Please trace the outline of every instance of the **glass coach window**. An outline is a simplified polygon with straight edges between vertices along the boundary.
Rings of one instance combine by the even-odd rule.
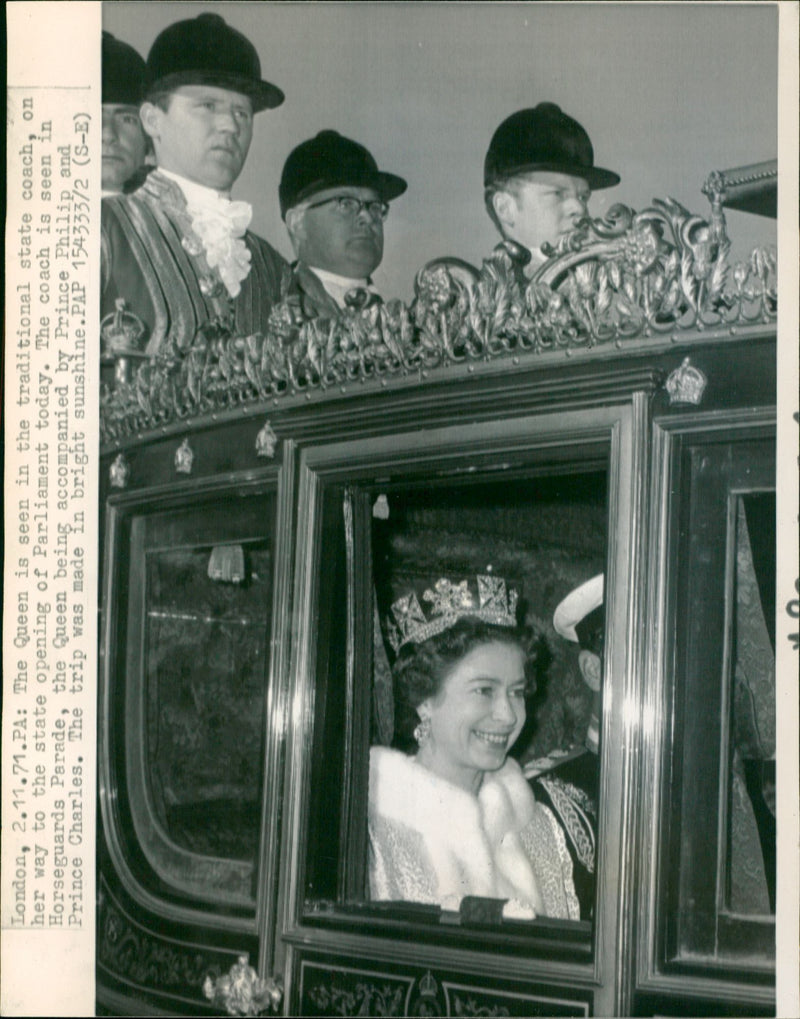
[[[665,732],[675,732],[673,741],[662,740],[656,791],[661,803],[648,819],[657,851],[655,879],[644,882],[653,900],[653,927],[643,933],[644,949],[656,978],[681,988],[687,979],[734,979],[741,985],[743,1001],[769,1008],[776,956],[776,723],[775,646],[776,469],[774,415],[768,411],[733,412],[718,421],[657,422],[656,437],[662,464],[659,534],[664,534],[664,664],[672,683],[664,687]]]
[[[192,505],[131,514],[121,532],[127,551],[119,580],[127,632],[124,697],[118,697],[114,734],[124,748],[125,776],[118,775],[121,825],[131,834],[122,841],[137,847],[129,860],[139,882],[165,898],[253,912],[256,892],[255,871],[260,835],[272,602],[275,493],[265,492],[247,495],[193,496]]]
[[[762,438],[740,425],[740,435],[715,432],[692,434],[680,438],[680,468],[687,480],[674,552],[677,570],[675,719],[683,738],[672,750],[671,816],[673,820],[666,875],[669,889],[666,958],[673,964],[692,962],[703,956],[721,967],[734,964],[770,972],[775,956],[776,823],[775,818],[775,435]]]
[[[393,654],[386,637],[385,615],[394,598],[410,583],[423,587],[442,576],[475,576],[489,571],[520,591],[525,623],[546,640],[550,664],[527,704],[527,721],[511,752],[522,767],[537,800],[554,807],[540,783],[544,771],[551,778],[560,775],[556,761],[571,769],[567,781],[587,783],[581,801],[591,840],[595,839],[599,757],[585,747],[594,698],[578,670],[578,649],[553,631],[553,609],[574,587],[605,570],[608,517],[608,442],[596,442],[558,456],[551,451],[504,463],[501,471],[475,457],[469,466],[446,472],[430,468],[361,483],[323,482],[316,492],[318,533],[324,555],[313,580],[316,666],[313,672],[313,727],[305,869],[301,882],[305,919],[324,923],[332,911],[343,922],[350,918],[422,922],[441,932],[447,925],[465,930],[489,919],[499,931],[502,903],[462,902],[457,920],[451,910],[418,902],[369,901],[367,809],[370,747],[391,745],[396,733],[391,668]],[[505,933],[545,932],[568,943],[587,938],[594,912],[594,860],[585,859],[579,922],[550,919],[541,915],[534,921],[502,921]],[[573,859],[577,887],[580,862]],[[565,831],[565,850],[574,850]]]

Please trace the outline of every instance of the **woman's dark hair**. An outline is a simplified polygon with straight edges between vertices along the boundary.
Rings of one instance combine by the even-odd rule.
[[[546,641],[527,626],[507,627],[488,623],[473,617],[464,617],[442,633],[418,644],[410,643],[401,648],[392,669],[395,706],[395,731],[393,746],[408,753],[417,749],[412,733],[420,720],[416,710],[422,702],[438,693],[446,678],[457,664],[475,648],[483,644],[496,642],[520,646],[525,656],[526,699],[534,694],[541,676],[549,665],[551,657]]]

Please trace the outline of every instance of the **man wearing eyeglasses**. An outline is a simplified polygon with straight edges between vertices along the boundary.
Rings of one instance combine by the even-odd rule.
[[[517,111],[502,122],[492,137],[484,162],[485,202],[488,214],[503,237],[501,245],[521,269],[524,277],[529,279],[546,258],[541,245],[555,246],[561,238],[573,230],[587,213],[587,204],[592,190],[607,188],[619,183],[620,177],[614,172],[595,166],[592,144],[584,128],[553,103],[543,102],[532,108]]]
[[[333,316],[346,307],[361,308],[379,299],[370,276],[382,261],[384,237],[383,225],[389,211],[389,202],[403,193],[407,187],[406,181],[396,175],[379,170],[376,161],[365,147],[331,130],[325,130],[296,147],[286,160],[279,185],[280,208],[297,260],[293,265],[293,290],[306,317]]]

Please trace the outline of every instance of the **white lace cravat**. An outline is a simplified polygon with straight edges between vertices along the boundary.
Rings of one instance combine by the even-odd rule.
[[[241,283],[249,273],[251,265],[251,253],[242,239],[252,218],[252,208],[249,203],[215,196],[216,201],[198,208],[187,201],[187,209],[192,218],[192,228],[203,245],[209,268],[217,269],[231,297],[236,297],[241,289]]]
[[[179,185],[186,199],[186,208],[191,220],[191,228],[201,242],[208,266],[217,270],[230,296],[235,297],[240,293],[242,281],[248,276],[251,266],[251,253],[242,239],[251,221],[253,213],[252,206],[245,201],[233,201],[211,189],[187,180],[178,175],[162,169],[161,173]]]

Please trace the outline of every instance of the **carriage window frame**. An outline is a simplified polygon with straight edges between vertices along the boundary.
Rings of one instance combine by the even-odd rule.
[[[104,618],[98,743],[99,801],[106,846],[125,890],[139,905],[169,920],[200,924],[207,927],[253,934],[266,929],[263,916],[275,914],[273,876],[264,862],[274,859],[279,833],[274,821],[280,785],[278,775],[279,739],[283,726],[275,724],[275,714],[283,712],[286,647],[278,634],[288,612],[288,591],[293,544],[291,540],[291,488],[281,455],[270,467],[242,479],[228,478],[108,496],[106,510]],[[265,621],[264,711],[258,796],[257,841],[252,865],[232,858],[211,856],[178,847],[177,852],[200,870],[217,868],[223,884],[234,873],[247,869],[246,882],[253,892],[241,901],[232,903],[222,887],[211,893],[175,880],[169,869],[160,866],[158,853],[143,850],[137,832],[150,816],[133,817],[132,810],[147,811],[146,797],[132,804],[129,787],[131,768],[140,771],[144,765],[128,733],[119,730],[119,705],[130,708],[132,698],[141,697],[142,669],[146,667],[145,652],[128,641],[131,614],[132,581],[129,561],[136,530],[146,527],[147,518],[204,509],[220,511],[233,498],[270,500],[268,527],[261,528],[256,540],[266,541],[271,550],[270,603]],[[146,580],[141,578],[137,585],[141,601]],[[177,849],[166,841],[168,859]],[[214,545],[212,538],[199,545]]]
[[[736,564],[736,506],[742,495],[774,493],[776,482],[775,417],[773,408],[718,411],[713,420],[701,414],[655,419],[653,440],[654,460],[651,540],[654,575],[652,598],[658,609],[647,677],[648,711],[664,722],[648,736],[648,771],[642,786],[652,791],[641,814],[642,836],[654,849],[644,862],[638,915],[650,918],[639,930],[639,989],[684,988],[687,978],[712,987],[715,980],[736,980],[745,1000],[771,1000],[775,969],[775,914],[734,913],[729,907],[726,885],[731,876],[725,853],[728,842],[728,811],[731,793],[732,724]],[[686,616],[692,584],[704,583],[712,610],[693,611],[694,627],[719,634],[719,639],[706,644],[702,662]],[[714,732],[704,732],[703,741],[691,737],[688,704],[702,694],[702,703],[718,705]],[[703,782],[710,787],[704,812],[693,811],[687,838],[682,837],[688,795],[694,797],[699,760],[703,759]],[[702,901],[697,922],[692,922],[687,903]],[[691,847],[703,847],[703,860],[691,867]],[[707,574],[713,568],[716,587],[711,586]],[[697,562],[706,573],[697,581]],[[671,687],[665,678],[674,675]]]
[[[610,748],[620,744],[620,728],[633,721],[617,709],[611,726],[612,696],[604,696],[599,791],[598,845],[604,845],[596,877],[594,919],[587,922],[541,918],[531,921],[504,921],[498,926],[471,926],[434,906],[347,900],[339,884],[335,898],[306,899],[307,876],[316,847],[309,844],[310,825],[319,824],[312,805],[313,769],[304,748],[314,747],[315,700],[321,695],[317,668],[320,577],[332,565],[329,557],[322,558],[325,501],[335,490],[351,492],[354,517],[371,512],[372,500],[389,485],[435,478],[440,483],[484,475],[487,480],[538,469],[543,473],[571,467],[577,474],[601,463],[607,472],[606,595],[613,605],[606,626],[604,666],[609,688],[628,684],[632,651],[624,644],[631,565],[628,552],[633,541],[635,492],[631,462],[635,433],[645,415],[636,412],[636,395],[631,403],[481,423],[310,446],[301,452],[298,488],[299,517],[293,631],[304,636],[295,648],[290,677],[295,699],[292,716],[298,723],[291,734],[286,806],[289,817],[283,854],[284,939],[306,943],[330,930],[458,945],[474,950],[487,948],[534,958],[538,952],[586,963],[595,956],[598,937],[610,935],[614,906],[608,891],[618,880],[611,862],[619,857],[621,796],[610,792],[621,788],[620,762]],[[366,858],[366,783],[369,743],[365,743],[360,760],[346,759],[351,777],[360,767],[363,813],[356,824]],[[353,752],[352,718],[364,729],[367,712],[363,707],[350,718],[343,745]],[[348,653],[349,682],[346,698],[351,706],[359,702],[353,683],[353,655]],[[361,605],[368,603],[362,582]]]
[[[720,577],[722,599],[720,657],[715,675],[720,707],[720,731],[715,745],[719,790],[709,821],[703,823],[714,848],[713,921],[709,919],[704,928],[696,929],[683,923],[683,904],[693,892],[696,880],[686,875],[686,850],[668,849],[670,916],[664,948],[668,967],[692,965],[699,955],[710,957],[719,969],[737,967],[756,975],[773,974],[775,962],[775,915],[751,916],[734,914],[727,903],[724,887],[728,873],[725,856],[730,788],[729,760],[733,749],[730,714],[733,682],[733,618],[735,503],[742,494],[774,491],[775,475],[774,435],[760,435],[753,429],[736,436],[716,431],[683,436],[680,446],[681,466],[687,477],[683,502],[677,510],[685,521],[676,549],[687,571],[692,560],[689,545],[695,535],[689,530],[689,516],[700,513],[697,506],[704,481],[699,476],[699,465],[717,454],[722,475],[715,490],[720,508],[718,527],[723,538],[718,553],[723,564]],[[683,631],[678,610],[676,695],[686,696],[699,686],[692,676],[688,633]],[[675,746],[672,767],[685,771],[696,754],[692,746]],[[682,787],[672,787],[672,817],[683,816],[684,808]],[[736,447],[740,462],[725,470],[722,464],[728,450]],[[759,955],[772,945],[772,957]],[[684,594],[683,584],[675,593],[679,600]],[[766,454],[766,462],[758,461],[759,451]]]

